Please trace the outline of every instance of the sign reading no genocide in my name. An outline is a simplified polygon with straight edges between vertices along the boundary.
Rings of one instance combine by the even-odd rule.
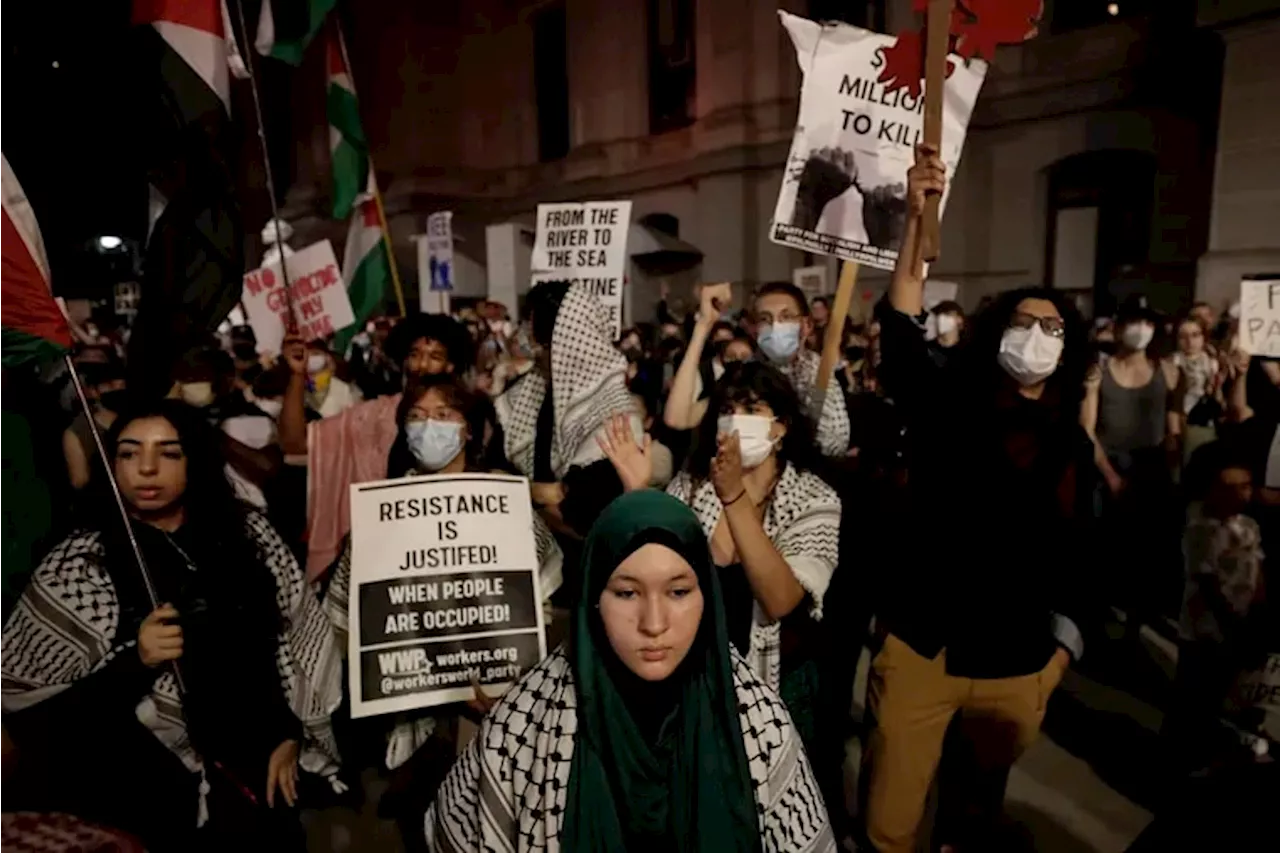
[[[533,285],[546,281],[567,280],[572,283],[583,282],[608,312],[615,339],[622,334],[622,299],[627,257],[627,241],[631,212],[631,201],[577,203],[543,204],[538,205],[536,238],[531,261]]]
[[[474,696],[472,681],[478,681],[492,696],[546,656],[545,639],[531,503],[527,479],[501,475],[467,474],[430,476],[353,485],[351,489],[352,547],[349,648],[352,717],[361,717],[467,700]]]
[[[280,352],[289,313],[292,308],[299,336],[304,342],[327,337],[356,322],[339,265],[330,242],[326,238],[284,258],[290,286],[286,296],[284,271],[280,260],[244,275],[242,301],[255,334],[259,350],[274,354]]]
[[[1241,282],[1239,335],[1242,349],[1250,355],[1272,358],[1280,358],[1280,276],[1263,279],[1246,279]]]

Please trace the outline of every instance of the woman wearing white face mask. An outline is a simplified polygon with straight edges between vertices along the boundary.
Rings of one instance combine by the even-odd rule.
[[[882,357],[878,375],[906,426],[907,505],[897,524],[881,533],[899,544],[889,564],[860,567],[878,578],[874,651],[867,706],[875,725],[865,747],[866,827],[873,849],[898,853],[914,850],[919,821],[943,752],[944,737],[954,716],[985,724],[971,742],[982,784],[961,784],[941,797],[962,802],[975,837],[937,839],[962,849],[988,850],[1003,846],[979,834],[996,826],[1009,765],[1037,736],[1047,701],[1073,656],[1084,652],[1082,639],[1094,607],[1088,570],[1097,559],[1087,546],[1093,494],[1092,446],[1079,421],[1089,354],[1085,325],[1068,296],[1039,287],[1003,293],[976,315],[945,370],[932,359],[921,331],[924,279],[915,249],[926,196],[945,189],[944,167],[937,153],[921,146],[908,177],[909,212],[898,263],[880,316]]]
[[[789,705],[805,740],[811,740],[812,707],[803,707],[812,674],[810,649],[801,647],[782,655],[782,618],[806,612],[815,620],[822,617],[822,601],[836,564],[841,506],[836,493],[808,469],[816,453],[813,428],[788,380],[771,366],[751,362],[727,365],[697,433],[685,471],[674,477],[667,491],[693,507],[707,535],[724,589],[730,638],[760,678],[780,692]],[[649,481],[649,448],[637,446],[621,422],[612,430],[606,451],[628,491],[644,488]]]
[[[398,433],[388,457],[387,468],[389,478],[452,474],[485,470],[477,464],[481,446],[475,437],[482,422],[477,407],[479,398],[458,380],[448,375],[428,375],[411,382],[405,389],[396,415]],[[456,741],[464,737],[458,728],[459,715],[483,715],[498,697],[488,696],[476,688],[476,698],[464,705],[436,707],[427,711],[408,712],[389,717],[385,761],[388,768],[397,771],[392,785],[399,791],[394,800],[384,800],[381,807],[396,817],[406,838],[421,834],[423,813],[434,798],[435,789],[456,752]],[[329,568],[332,579],[322,603],[343,650],[347,648],[348,616],[352,550],[349,536],[345,538],[338,560]],[[563,554],[550,531],[535,512],[533,526],[539,562],[539,579],[545,605],[562,583]]]

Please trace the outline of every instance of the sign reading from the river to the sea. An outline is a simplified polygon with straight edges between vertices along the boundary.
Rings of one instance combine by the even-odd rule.
[[[352,717],[360,717],[467,700],[474,696],[473,681],[494,696],[545,656],[545,638],[529,486],[524,478],[480,473],[407,478],[351,486],[352,550],[349,647]]]

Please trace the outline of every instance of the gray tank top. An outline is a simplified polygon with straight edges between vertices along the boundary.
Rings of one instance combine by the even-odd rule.
[[[1108,364],[1102,367],[1097,426],[1098,439],[1108,454],[1132,452],[1160,447],[1166,434],[1167,384],[1161,365],[1155,364],[1151,381],[1140,388],[1125,388],[1117,383]]]

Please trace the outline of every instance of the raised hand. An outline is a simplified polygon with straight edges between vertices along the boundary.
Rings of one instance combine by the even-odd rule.
[[[735,432],[731,434],[722,434],[718,436],[717,453],[711,464],[710,476],[717,495],[723,504],[734,503],[743,496],[745,489],[739,435]]]
[[[732,291],[730,283],[702,284],[700,295],[700,304],[698,314],[698,323],[708,326],[712,326],[718,321],[721,313],[732,301]]]
[[[293,374],[305,376],[307,371],[307,354],[305,342],[300,338],[295,336],[286,336],[282,343],[281,352],[282,358],[289,367]]]
[[[597,436],[597,442],[616,470],[625,490],[629,492],[647,488],[651,480],[653,468],[650,437],[646,434],[642,445],[637,443],[632,431],[629,416],[620,414],[615,416],[605,425],[604,436]]]
[[[269,807],[274,807],[276,789],[278,788],[286,803],[291,807],[297,803],[298,760],[299,742],[291,739],[282,742],[271,754],[268,765],[268,776],[266,788],[267,803]]]
[[[916,145],[914,165],[908,170],[907,198],[908,214],[914,218],[922,215],[928,195],[940,195],[944,192],[946,184],[946,168],[936,148],[926,144]]]

